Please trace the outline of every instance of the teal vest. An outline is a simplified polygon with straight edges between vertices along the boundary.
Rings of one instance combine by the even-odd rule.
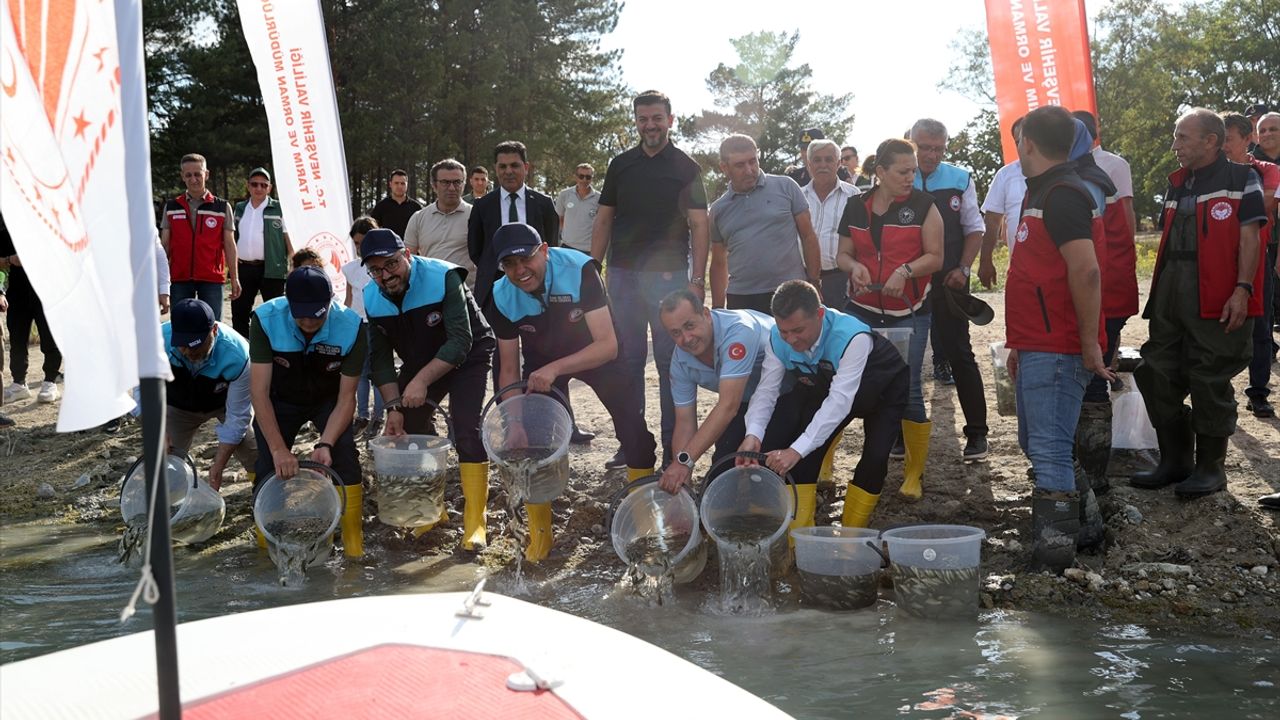
[[[264,254],[264,277],[274,279],[285,279],[288,274],[288,260],[285,243],[282,210],[279,202],[268,196],[263,212]],[[235,238],[238,245],[240,238],[239,227],[249,201],[241,201],[234,206],[235,230]]]
[[[841,359],[850,342],[857,334],[873,332],[867,324],[856,318],[826,307],[822,332],[812,356],[796,351],[782,339],[775,324],[770,334],[771,348],[783,366],[790,380],[805,386],[828,390],[836,373]]]

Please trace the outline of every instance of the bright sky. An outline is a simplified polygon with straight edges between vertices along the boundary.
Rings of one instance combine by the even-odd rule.
[[[979,106],[952,92],[939,92],[937,85],[954,58],[948,44],[961,28],[985,28],[984,0],[801,0],[793,4],[784,0],[628,0],[614,33],[603,42],[606,49],[623,48],[622,66],[624,81],[636,90],[656,88],[671,96],[676,115],[689,114],[714,106],[704,80],[719,62],[736,63],[736,55],[728,39],[761,30],[801,33],[792,63],[808,63],[813,71],[813,88],[825,94],[853,93],[851,108],[856,118],[850,139],[864,157],[886,138],[899,137],[917,117],[930,116],[942,121],[954,135],[978,112]],[[1086,0],[1087,14],[1092,20],[1111,0]]]

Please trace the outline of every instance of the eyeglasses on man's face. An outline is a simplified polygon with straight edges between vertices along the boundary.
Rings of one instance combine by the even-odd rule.
[[[265,189],[270,187],[270,183],[261,181],[251,181],[248,183],[251,188],[258,188]]]
[[[389,259],[380,266],[366,265],[366,271],[370,277],[377,279],[392,273],[399,267],[402,261],[403,257],[398,255]]]
[[[577,178],[581,180],[589,180],[593,179],[593,175],[587,174],[577,174]]]

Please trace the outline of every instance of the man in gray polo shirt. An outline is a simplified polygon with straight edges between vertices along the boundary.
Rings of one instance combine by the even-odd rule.
[[[594,176],[594,168],[589,164],[583,163],[577,166],[575,174],[575,185],[564,189],[555,199],[555,209],[560,218],[561,236],[561,246],[572,248],[590,254],[594,221],[598,211],[600,193],[593,188],[591,183]]]
[[[730,188],[710,206],[711,274],[713,305],[733,309],[750,309],[769,314],[773,291],[787,280],[806,279],[820,290],[821,253],[819,243],[811,222],[808,204],[799,186],[790,177],[767,174],[760,170],[757,147],[753,139],[745,135],[735,134],[725,138],[720,147],[720,169],[730,180]]]

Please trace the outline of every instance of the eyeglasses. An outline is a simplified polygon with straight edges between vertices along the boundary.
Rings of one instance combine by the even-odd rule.
[[[267,182],[256,182],[252,181],[248,183],[250,187],[255,188],[269,188],[271,183]]]
[[[402,260],[402,256],[396,256],[386,261],[383,265],[377,267],[373,266],[366,266],[366,271],[369,276],[375,279],[383,277],[395,271],[400,265]]]
[[[593,179],[593,175],[587,175],[579,174],[576,178],[583,180],[589,180]]]
[[[526,255],[510,255],[502,259],[499,264],[504,271],[515,269],[531,262],[537,257],[541,244],[538,247],[533,249]]]
[[[454,180],[443,180],[439,179],[435,181],[437,185],[442,185],[447,187],[451,187],[460,188],[464,184],[464,180],[460,179]]]

